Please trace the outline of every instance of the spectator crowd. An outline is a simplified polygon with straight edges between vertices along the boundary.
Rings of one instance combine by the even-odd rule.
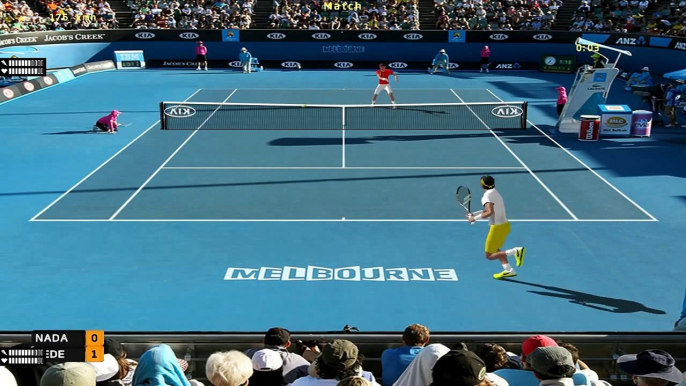
[[[275,0],[272,12],[269,18],[269,28],[280,29],[307,29],[314,30],[323,29],[346,30],[420,30],[418,0],[380,0],[376,3],[358,2],[350,2],[335,0],[300,2],[296,0]]]
[[[429,330],[424,326],[416,324],[407,327],[402,336],[402,346],[385,350],[381,358],[381,381],[362,367],[364,358],[355,344],[347,340],[314,343],[309,345],[298,342],[300,354],[292,351],[289,331],[282,328],[272,328],[266,333],[262,347],[245,351],[224,351],[211,354],[205,364],[206,382],[214,386],[493,386],[612,386],[607,382],[599,379],[598,374],[580,359],[580,351],[573,344],[558,342],[547,336],[531,336],[521,343],[521,354],[508,353],[502,346],[491,343],[468,348],[464,343],[451,348],[439,343],[430,343]],[[40,386],[199,386],[204,384],[186,376],[187,362],[177,358],[169,345],[155,346],[144,353],[137,362],[128,358],[122,344],[111,339],[106,339],[104,361],[96,363],[68,363],[55,365],[47,369],[41,377]],[[627,375],[636,386],[686,386],[686,374],[679,370],[673,357],[667,352],[657,349],[619,356],[616,362],[617,369]],[[6,368],[0,366],[0,385],[5,386],[32,386],[36,383],[16,375]]]
[[[250,28],[253,22],[255,0],[219,0],[215,1],[209,0],[187,0],[183,1],[173,0],[140,0],[129,5],[135,14],[131,28],[144,29],[244,29]]]
[[[674,36],[686,36],[684,28],[686,24],[686,0],[675,0],[670,3],[658,4],[658,0],[582,0],[581,4],[575,13],[571,28],[571,31],[598,32],[643,33]]]
[[[444,30],[453,29],[461,29],[495,31],[532,30],[551,30],[555,22],[558,11],[562,5],[562,0],[518,0],[500,1],[478,0],[435,0],[435,13],[437,17],[435,28]]]
[[[0,34],[10,33],[44,31],[55,30],[59,31],[68,30],[108,29],[117,28],[117,23],[114,12],[106,0],[38,0],[33,8],[23,0],[0,0]]]

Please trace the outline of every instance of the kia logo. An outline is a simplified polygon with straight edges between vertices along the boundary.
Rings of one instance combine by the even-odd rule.
[[[155,34],[153,33],[145,32],[141,32],[134,35],[134,36],[139,39],[151,39],[155,37]]]
[[[344,69],[351,68],[353,67],[353,63],[347,62],[338,62],[334,64],[335,67]]]
[[[35,88],[34,85],[28,82],[26,82],[24,83],[24,87],[27,91],[31,92],[34,91]]]
[[[542,41],[551,40],[553,37],[551,35],[545,34],[538,34],[533,36],[533,38],[536,40]]]
[[[331,35],[327,33],[316,33],[311,36],[315,39],[322,40],[323,40],[331,38]]]
[[[395,69],[403,69],[408,67],[408,65],[407,63],[399,62],[393,62],[388,65],[388,67]]]
[[[187,118],[192,116],[196,114],[196,110],[194,108],[186,106],[177,105],[175,106],[171,106],[165,109],[164,112],[165,115],[174,118]]]
[[[240,61],[233,61],[229,63],[228,62],[229,67],[238,68],[242,67],[242,65]]]
[[[275,40],[278,40],[286,38],[286,35],[282,33],[271,33],[267,35],[267,38]]]
[[[361,33],[363,34],[359,34],[358,37],[363,40],[372,40],[377,38],[377,35],[376,35],[372,33]]]
[[[505,34],[492,34],[491,36],[490,34],[490,39],[495,40],[504,40],[508,39],[509,36]]]
[[[180,38],[185,39],[189,39],[189,40],[198,38],[199,36],[198,34],[190,32],[185,32],[187,33],[181,33],[179,36]]]
[[[405,34],[403,37],[407,40],[421,40],[423,37],[423,35],[415,33],[410,33],[412,34]]]
[[[521,116],[523,114],[523,110],[521,108],[514,106],[499,106],[492,109],[492,114],[497,117],[504,118],[512,118]]]
[[[281,65],[282,67],[287,68],[300,68],[301,66],[302,65],[298,62],[283,62]]]

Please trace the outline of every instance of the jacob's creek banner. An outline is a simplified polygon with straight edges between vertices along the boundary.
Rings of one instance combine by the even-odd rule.
[[[10,86],[3,87],[0,92],[0,103],[7,102],[21,96],[62,83],[68,82],[79,76],[89,73],[93,73],[115,69],[113,61],[101,61],[97,62],[87,63],[67,69],[63,69],[55,71],[43,77],[37,77],[30,80],[22,81],[16,83]]]
[[[199,41],[210,42],[255,42],[266,43],[289,42],[392,43],[444,43],[448,44],[481,43],[557,43],[572,44],[580,37],[598,43],[607,45],[662,48],[686,51],[686,38],[646,35],[614,33],[608,34],[559,31],[468,31],[461,30],[441,31],[401,31],[299,30],[119,30],[105,30],[103,31],[67,31],[33,32],[2,35],[0,39],[0,48],[14,46],[28,46],[50,44],[81,43],[139,42],[185,42]]]

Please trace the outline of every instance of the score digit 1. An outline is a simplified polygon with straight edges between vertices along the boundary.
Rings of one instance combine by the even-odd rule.
[[[85,358],[86,362],[104,362],[104,331],[90,330],[86,332],[86,347]]]

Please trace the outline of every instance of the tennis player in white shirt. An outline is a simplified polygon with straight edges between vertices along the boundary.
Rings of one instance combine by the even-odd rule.
[[[483,176],[481,179],[481,186],[485,192],[481,200],[484,210],[476,215],[470,214],[469,219],[470,224],[479,219],[488,218],[490,226],[485,245],[485,255],[488,260],[500,260],[504,270],[501,273],[492,275],[496,279],[518,276],[516,272],[510,265],[507,256],[514,256],[518,267],[522,266],[524,260],[525,248],[521,247],[512,248],[505,251],[501,250],[511,229],[510,224],[506,215],[506,210],[503,198],[495,188],[495,179],[491,176]]]

